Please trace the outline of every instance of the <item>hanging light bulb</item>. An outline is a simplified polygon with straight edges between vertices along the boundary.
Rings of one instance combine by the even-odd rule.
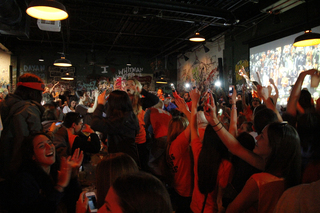
[[[312,33],[312,31],[310,30],[306,30],[304,34],[297,37],[294,41],[293,46],[298,47],[312,46],[315,45],[320,44],[320,34],[316,33]]]
[[[68,81],[74,80],[74,76],[73,78],[68,72],[60,78],[63,80],[70,80]]]
[[[26,11],[26,13],[30,16],[38,19],[54,21],[63,20],[67,18],[68,18],[68,14],[64,5],[57,1],[53,0],[33,0],[29,5],[29,6]]]
[[[194,36],[190,37],[189,40],[195,42],[201,42],[205,41],[205,38],[202,36],[201,36],[199,32],[196,32]]]
[[[70,60],[65,59],[65,55],[63,54],[62,54],[60,59],[55,60],[53,65],[58,66],[64,67],[68,67],[72,66],[72,64]]]

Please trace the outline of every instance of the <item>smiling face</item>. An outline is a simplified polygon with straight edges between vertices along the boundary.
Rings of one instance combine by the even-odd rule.
[[[33,160],[37,162],[41,167],[45,168],[50,167],[54,162],[55,164],[55,147],[51,140],[47,137],[44,135],[37,135],[33,140],[33,152],[34,150]]]
[[[116,213],[121,213],[123,212],[121,206],[119,204],[119,198],[117,194],[115,192],[112,186],[109,190],[105,199],[105,202],[103,206],[99,209],[98,213],[111,213],[109,212]]]
[[[253,152],[262,157],[265,159],[267,159],[270,155],[272,151],[272,149],[269,145],[268,130],[268,126],[266,126],[263,130],[261,134],[256,137],[257,143],[256,141],[256,145],[253,151]]]

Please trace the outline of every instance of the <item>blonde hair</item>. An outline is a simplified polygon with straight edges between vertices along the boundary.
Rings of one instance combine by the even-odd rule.
[[[132,97],[130,97],[132,103],[133,111],[136,114],[134,115],[138,115],[141,112],[142,108],[141,104],[140,103],[140,93],[137,91],[135,91]],[[142,86],[140,82],[136,79],[135,78],[131,78],[126,81],[130,81],[130,80],[134,82],[135,86],[138,86],[140,91],[141,89],[142,91]]]

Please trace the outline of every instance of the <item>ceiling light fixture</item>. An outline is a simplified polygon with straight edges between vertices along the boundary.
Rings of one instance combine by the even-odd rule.
[[[160,79],[155,82],[158,84],[167,84],[167,82],[162,76]]]
[[[211,50],[209,48],[204,45],[206,44],[203,44],[203,46],[205,53],[209,52]]]
[[[41,55],[39,59],[38,58],[39,62],[43,62],[44,60],[43,56]]]
[[[205,41],[205,38],[202,36],[201,36],[199,32],[196,32],[194,36],[190,37],[189,40],[193,42],[201,42]]]
[[[53,0],[33,0],[29,5],[29,6],[26,11],[26,13],[30,16],[38,19],[54,21],[63,20],[67,18],[68,18],[68,14],[64,5],[61,3],[57,1]]]
[[[72,66],[72,64],[70,60],[65,59],[65,57],[64,53],[62,54],[60,59],[55,60],[53,65],[58,66],[64,67],[68,67]]]
[[[315,45],[320,44],[320,34],[316,33],[312,33],[309,21],[309,19],[308,14],[309,16],[308,7],[308,0],[305,0],[306,16],[307,29],[304,34],[299,36],[295,38],[293,45],[293,46],[298,47],[312,46]]]
[[[70,76],[70,75],[68,72],[60,78],[63,80],[68,80],[69,81],[74,80],[74,77]]]
[[[306,30],[304,34],[299,36],[295,38],[293,45],[293,46],[298,47],[312,46],[315,45],[320,44],[320,34],[316,33],[312,33],[312,31],[310,30]]]

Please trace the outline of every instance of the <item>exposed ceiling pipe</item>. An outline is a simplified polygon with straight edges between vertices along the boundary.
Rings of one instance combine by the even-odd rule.
[[[189,4],[170,1],[170,6],[167,1],[142,0],[109,0],[104,3],[109,4],[117,4],[123,6],[125,5],[135,7],[139,7],[164,11],[181,13],[198,16],[214,18],[218,18],[226,20],[233,20],[234,16],[228,10],[209,7],[207,7],[196,5],[192,5],[192,6]]]

